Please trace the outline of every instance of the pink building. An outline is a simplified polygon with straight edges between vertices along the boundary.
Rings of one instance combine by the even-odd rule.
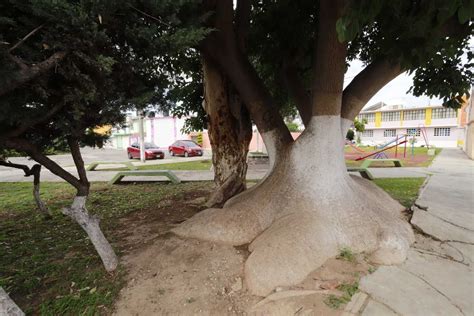
[[[266,153],[267,152],[261,136],[258,132],[254,132],[251,141],[249,145],[249,151],[252,152],[262,152]],[[203,131],[203,132],[193,132],[189,134],[189,138],[197,142],[198,134],[202,133],[202,147],[205,149],[211,150],[211,146],[209,138],[207,131]],[[295,132],[297,133],[291,133],[294,140],[295,139],[302,133],[298,132]]]

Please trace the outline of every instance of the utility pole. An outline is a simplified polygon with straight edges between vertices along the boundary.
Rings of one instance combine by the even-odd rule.
[[[138,110],[139,125],[139,129],[140,147],[140,161],[142,162],[146,162],[145,155],[144,133],[143,118],[143,112],[141,109],[139,112]]]

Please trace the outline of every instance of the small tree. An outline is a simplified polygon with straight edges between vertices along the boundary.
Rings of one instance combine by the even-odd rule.
[[[365,124],[367,124],[367,120],[365,119],[364,119],[360,121],[358,119],[354,119],[354,123],[353,123],[355,131],[355,133],[353,132],[355,135],[357,144],[360,144],[361,142],[360,134],[364,132],[365,130]],[[351,139],[354,139],[354,135],[353,138]],[[351,130],[350,128],[349,132]]]
[[[355,136],[355,134],[354,130],[350,129],[349,129],[346,134],[346,139],[350,141],[353,141]]]
[[[155,57],[159,51],[165,55],[179,45],[189,46],[191,39],[203,37],[168,32],[169,23],[150,23],[154,18],[135,6],[137,1],[120,0],[112,2],[87,0],[78,2],[39,0],[25,4],[18,2],[0,5],[0,75],[0,149],[12,149],[25,153],[54,174],[71,184],[77,191],[71,207],[63,209],[63,213],[71,217],[85,230],[100,256],[107,271],[114,271],[118,263],[117,257],[99,227],[99,219],[89,214],[85,205],[90,187],[80,149],[84,145],[101,147],[107,136],[95,134],[94,130],[97,126],[122,124],[126,110],[132,107],[142,107],[164,96],[169,80],[168,60]],[[47,157],[46,150],[58,142],[67,144],[77,169],[77,176],[69,172]],[[175,3],[170,1],[159,7],[159,14],[174,19]],[[171,47],[170,43],[180,43]],[[178,6],[185,6],[183,1]]]

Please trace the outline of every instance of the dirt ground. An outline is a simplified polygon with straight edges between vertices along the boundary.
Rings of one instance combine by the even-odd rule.
[[[174,227],[204,208],[205,198],[209,192],[204,190],[193,192],[181,200],[165,200],[153,209],[136,212],[122,219],[119,231],[119,236],[121,240],[122,262],[128,272],[127,284],[122,290],[115,306],[114,315],[341,315],[347,301],[339,299],[344,296],[344,286],[353,285],[372,268],[365,261],[362,255],[356,256],[352,260],[332,258],[323,266],[311,274],[300,284],[291,288],[279,288],[266,298],[251,295],[246,289],[243,274],[243,264],[249,254],[245,247],[235,247],[215,244],[192,239],[183,239],[169,232]]]

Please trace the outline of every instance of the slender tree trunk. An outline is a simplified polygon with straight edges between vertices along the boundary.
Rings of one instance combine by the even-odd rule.
[[[115,270],[118,264],[118,259],[112,247],[104,235],[99,225],[99,218],[95,216],[90,215],[86,208],[86,200],[89,194],[90,183],[87,178],[87,175],[77,139],[71,137],[67,139],[71,152],[79,177],[79,185],[77,188],[77,194],[71,207],[63,209],[63,213],[69,216],[81,226],[88,235],[103,263],[105,268],[109,273]]]
[[[36,203],[40,212],[41,212],[45,219],[50,219],[52,216],[49,210],[46,206],[42,200],[40,196],[40,179],[41,165],[37,164],[30,168],[26,165],[12,163],[8,161],[0,160],[0,165],[13,168],[22,169],[24,172],[26,177],[33,175],[34,179],[33,184],[34,184],[33,189],[33,195]]]
[[[205,107],[209,122],[208,130],[212,148],[212,156],[214,168],[214,178],[217,188],[211,195],[208,201],[208,206],[213,207],[220,207],[230,198],[246,189],[247,153],[252,134],[252,129],[249,115],[244,106],[237,93],[229,81],[215,66],[212,62],[203,57]]]
[[[86,196],[81,196],[77,195],[74,199],[72,206],[69,208],[65,208],[61,211],[70,217],[81,226],[88,236],[94,246],[102,261],[106,270],[110,272],[114,271],[118,264],[118,260],[113,249],[101,230],[99,223],[99,218],[95,216],[91,216],[86,209]]]
[[[41,165],[37,164],[30,168],[34,178],[33,185],[33,195],[38,208],[45,218],[48,219],[52,217],[50,212],[42,200],[40,196],[40,179]]]
[[[1,286],[0,289],[0,315],[11,316],[21,316],[25,315],[24,313],[8,295]]]
[[[118,264],[118,259],[112,247],[105,237],[100,228],[98,218],[89,214],[86,208],[86,200],[89,194],[90,184],[88,180],[77,138],[69,137],[68,142],[71,152],[79,177],[79,179],[64,169],[45,155],[35,146],[24,139],[18,138],[12,138],[4,141],[5,147],[25,152],[32,158],[54,174],[60,177],[76,188],[77,192],[71,207],[61,210],[64,214],[69,216],[83,228],[89,237],[101,259],[106,270],[110,272],[114,271]]]

